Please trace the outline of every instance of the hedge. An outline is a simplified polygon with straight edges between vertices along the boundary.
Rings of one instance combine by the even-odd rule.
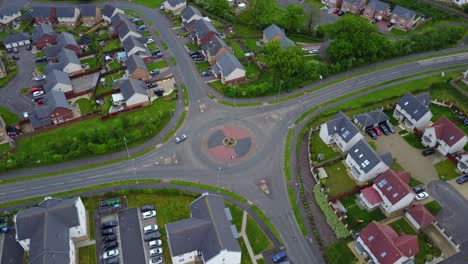
[[[316,201],[321,210],[324,214],[326,218],[328,224],[332,229],[334,231],[337,238],[340,239],[350,236],[350,234],[348,230],[347,230],[345,226],[334,212],[329,206],[328,201],[326,197],[320,190],[320,186],[316,185],[313,190]]]

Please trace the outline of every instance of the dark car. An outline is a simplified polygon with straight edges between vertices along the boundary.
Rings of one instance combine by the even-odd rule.
[[[418,194],[424,192],[425,190],[423,186],[416,186],[412,188],[415,193]]]
[[[145,212],[155,210],[155,209],[154,205],[145,205],[141,206],[140,210],[142,213]]]
[[[197,57],[193,59],[195,60],[193,61],[199,62],[204,61],[204,58],[202,57]]]
[[[201,73],[201,76],[205,77],[210,76],[212,75],[211,71],[205,71]]]
[[[435,153],[435,150],[433,148],[429,148],[424,150],[423,149],[422,154],[423,156],[427,156],[431,155]]]
[[[198,51],[193,51],[189,52],[190,57],[191,56],[195,55],[199,55],[202,54]]]
[[[387,25],[388,28],[392,27],[394,24],[395,23],[389,22]]]
[[[272,256],[272,261],[275,263],[279,263],[281,261],[285,260],[287,257],[286,252],[282,251],[282,252],[276,254]]]
[[[111,241],[111,242],[104,244],[103,249],[105,251],[107,251],[118,247],[118,242],[116,241]]]
[[[162,52],[158,49],[151,52],[152,55],[155,55]]]
[[[118,226],[118,221],[112,220],[113,221],[109,221],[102,223],[102,229],[105,229],[114,227]]]
[[[160,88],[159,89],[155,89],[154,92],[155,95],[159,96],[163,96],[164,94],[164,89]]]
[[[119,264],[119,257],[117,256],[110,258],[104,260],[103,263],[104,264]]]
[[[7,53],[10,53],[14,51],[10,48],[7,48]]]
[[[161,53],[158,53],[151,55],[155,58],[159,58],[163,57],[163,54]]]
[[[147,84],[147,87],[150,88],[156,87],[159,85],[155,82]]]
[[[26,48],[26,50],[31,50],[32,48],[32,46],[31,45],[27,45]]]
[[[367,131],[366,129],[367,134],[372,138],[375,140],[377,139],[377,135],[372,129],[368,129]]]
[[[17,56],[13,55],[12,57],[14,60],[18,60],[21,59]]]
[[[102,230],[102,235],[104,236],[114,234],[116,233],[116,229],[114,228],[109,228]]]
[[[103,240],[104,242],[108,242],[117,240],[117,236],[114,234],[109,235],[103,236]]]
[[[36,58],[34,61],[38,63],[41,62],[43,62],[47,60],[47,57],[38,57],[40,58]]]
[[[456,179],[456,181],[458,184],[462,184],[466,182],[468,182],[468,174],[463,176],[462,176]]]
[[[390,132],[386,126],[384,125],[380,125],[379,127],[383,134],[385,135],[389,135],[390,133]]]
[[[386,122],[385,127],[387,127],[387,128],[390,132],[391,133],[395,133],[395,130],[392,124],[388,123],[387,124]]]
[[[373,23],[377,23],[379,20],[376,18],[375,18],[371,21]]]
[[[346,13],[344,11],[340,11],[338,14],[338,16],[342,16]]]
[[[161,234],[157,231],[155,232],[149,233],[144,235],[144,241],[148,242],[149,241],[159,239],[161,238]]]

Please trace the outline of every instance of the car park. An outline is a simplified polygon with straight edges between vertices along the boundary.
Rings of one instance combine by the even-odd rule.
[[[148,219],[156,216],[156,211],[154,210],[150,211],[149,211],[142,213],[143,220],[144,219]]]
[[[151,88],[156,87],[159,85],[155,82],[147,84],[148,89]]]
[[[150,225],[148,225],[143,228],[143,229],[144,234],[153,233],[151,232],[156,232],[158,230],[158,226],[154,224]]]
[[[33,96],[35,97],[40,96],[44,94],[44,91],[40,90],[41,91],[37,91],[33,92]]]
[[[367,132],[367,134],[372,138],[375,140],[377,139],[377,135],[373,130],[369,129],[365,131]]]
[[[467,175],[463,175],[463,176],[457,178],[456,181],[458,184],[462,184],[466,182],[468,182],[468,173]]]
[[[201,73],[201,76],[205,77],[210,76],[213,74],[209,71],[205,71]]]
[[[149,251],[150,257],[157,256],[163,254],[163,251],[161,247],[156,248],[152,249]]]
[[[103,236],[103,242],[108,242],[117,240],[117,236],[114,234],[109,235]]]
[[[11,57],[15,60],[19,60],[20,58],[18,56],[14,55]]]
[[[160,233],[156,231],[156,232],[149,233],[144,235],[144,241],[149,241],[159,239],[161,238],[161,234]]]
[[[390,132],[390,133],[394,134],[392,133],[395,133],[395,130],[392,124],[391,123],[388,123],[384,124]]]
[[[160,264],[164,261],[163,260],[161,256],[157,256],[159,257],[152,258],[149,260],[149,264]]]
[[[103,249],[105,251],[106,251],[117,248],[118,246],[118,242],[116,241],[111,241],[111,242],[104,244]]]
[[[279,263],[281,261],[285,260],[287,257],[286,252],[282,251],[283,252],[280,252],[272,256],[272,261],[275,263]]]
[[[371,129],[378,135],[376,136],[382,136],[382,133],[378,127],[375,127]]]
[[[420,192],[422,193],[418,193],[415,198],[417,201],[420,201],[425,199],[429,197],[429,196],[427,192]]]
[[[155,75],[160,73],[160,70],[159,69],[155,69],[153,71],[152,69],[149,73],[151,74],[149,75]]]
[[[390,133],[390,132],[386,126],[384,125],[380,125],[379,128],[382,132],[384,135],[389,135]]]
[[[106,264],[119,264],[119,259],[116,255],[116,257],[109,258],[104,260],[103,263]]]
[[[102,231],[102,235],[104,236],[114,234],[116,233],[116,229],[114,228],[106,228],[108,229],[103,229]]]
[[[32,79],[35,81],[41,81],[46,79],[46,75],[41,75],[43,76],[37,76]]]
[[[104,252],[103,257],[103,259],[107,259],[111,257],[115,257],[115,256],[119,255],[119,253],[118,249],[113,249],[115,250],[111,250]]]
[[[423,149],[422,154],[423,156],[427,156],[431,155],[435,153],[435,150],[433,148],[429,148],[424,150]]]
[[[175,143],[179,143],[185,140],[186,138],[187,140],[187,135],[185,134],[183,134],[175,138]]]
[[[153,248],[154,248],[162,246],[162,241],[159,239],[155,240],[153,240],[148,242],[148,245],[150,249]]]
[[[110,221],[109,221],[102,223],[101,228],[104,229],[115,227],[119,226],[118,225],[118,221],[114,220]]]
[[[155,210],[155,209],[154,205],[144,205],[140,207],[140,211],[143,213],[149,211]]]
[[[416,186],[412,188],[415,193],[418,194],[425,191],[424,187],[422,186]]]

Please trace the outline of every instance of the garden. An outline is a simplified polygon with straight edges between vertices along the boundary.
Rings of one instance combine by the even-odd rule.
[[[168,67],[168,63],[163,59],[163,60],[156,61],[146,64],[148,71],[154,70],[157,69],[162,69]]]
[[[93,105],[92,105],[90,100],[86,98],[81,98],[76,101],[76,104],[78,104],[81,114],[81,115],[85,115],[89,114],[93,112]]]
[[[355,255],[353,253],[347,245],[347,244],[353,240],[349,238],[350,239],[341,240],[337,243],[333,244],[326,248],[326,251],[324,256],[327,263],[332,264],[354,263],[355,263],[356,259]]]
[[[437,214],[442,208],[439,203],[435,200],[432,201],[428,203],[424,204],[424,206],[432,215],[436,216]]]
[[[351,191],[357,187],[357,185],[350,175],[348,175],[346,167],[342,161],[340,161],[332,165],[323,167],[328,175],[328,178],[321,179],[320,181],[326,190],[328,195],[331,197],[335,197],[341,194]]]
[[[320,185],[315,185],[313,189],[314,196],[318,205],[320,208],[326,219],[327,223],[331,228],[335,234],[338,239],[345,238],[350,236],[350,234],[343,223],[335,213],[330,207],[328,203],[328,200],[326,196],[320,189]]]
[[[377,206],[374,210],[370,212],[366,210],[361,209],[358,205],[356,201],[356,195],[351,195],[340,199],[340,201],[344,207],[347,211],[346,216],[346,222],[353,231],[359,231],[373,221],[377,221],[378,222],[386,218],[384,214],[380,210]]]
[[[115,50],[120,48],[121,46],[121,44],[120,39],[116,38],[118,39],[112,39],[107,41],[102,49],[103,53]]]
[[[315,163],[322,161],[329,160],[337,157],[341,154],[337,151],[336,151],[330,146],[324,143],[319,134],[319,130],[311,132],[309,146],[312,162]],[[323,156],[323,159],[321,160],[318,159],[319,154]]]
[[[460,176],[456,171],[456,166],[454,162],[449,159],[447,159],[434,164],[434,168],[435,168],[440,179],[446,181],[454,179]]]

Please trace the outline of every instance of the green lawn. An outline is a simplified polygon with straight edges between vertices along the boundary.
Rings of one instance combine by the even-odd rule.
[[[437,214],[442,208],[439,203],[435,200],[428,203],[424,204],[424,206],[432,215],[436,216]]]
[[[105,32],[98,36],[97,38],[99,41],[104,40],[106,40],[110,38],[110,35],[108,31],[105,31]]]
[[[40,58],[45,56],[45,52],[43,51],[38,51],[36,54],[36,58]]]
[[[288,186],[287,188],[289,200],[290,200],[291,206],[293,209],[293,211],[296,221],[303,236],[307,236],[307,231],[302,218],[298,205],[298,201],[296,200],[296,196],[294,192],[294,190],[292,186]]]
[[[246,71],[246,78],[249,79],[253,79],[258,77],[260,73],[258,69],[254,63],[248,60],[247,65],[243,64]]]
[[[433,115],[432,120],[434,122],[438,120],[441,116],[444,116],[450,120],[453,121],[457,120],[458,118],[455,113],[452,112],[450,108],[439,106],[440,105],[431,104],[429,107],[429,108]]]
[[[387,110],[383,110],[385,114],[389,117],[389,120],[392,125],[397,126],[399,125],[399,121],[393,117],[393,114],[394,110],[392,109],[385,109]]]
[[[414,187],[419,185],[423,185],[423,183],[413,177],[410,176],[410,181],[409,185],[410,187]]]
[[[200,51],[200,47],[196,44],[192,42],[188,42],[190,43],[186,43],[185,45],[188,49],[190,51]]]
[[[441,162],[435,164],[434,166],[441,180],[450,180],[455,178],[459,176],[459,174],[455,171],[456,167],[456,165],[451,160],[447,159],[448,160],[440,161]]]
[[[235,57],[239,59],[244,58],[244,52],[242,48],[239,43],[235,42],[232,42],[231,44],[230,42],[230,46],[233,50],[233,54],[234,52]]]
[[[460,87],[466,92],[468,92],[468,84],[467,84],[464,82],[460,80],[455,83]]]
[[[95,245],[91,245],[84,247],[79,248],[79,262],[77,263],[95,264],[97,263],[96,256],[96,245],[94,244]]]
[[[86,98],[81,98],[76,101],[76,102],[79,106],[81,114],[84,115],[88,114],[93,112],[92,106],[90,100]]]
[[[234,30],[237,36],[257,36],[260,38],[262,35],[262,31],[248,26],[239,24],[235,24],[234,26]]]
[[[90,58],[80,60],[80,63],[83,64],[88,64],[89,66],[90,67],[86,70],[88,71],[96,69],[98,64],[97,59],[95,56],[91,56],[93,57],[88,57]]]
[[[454,104],[459,108],[463,110],[466,113],[468,113],[468,98],[462,94],[457,90],[451,86],[452,85],[446,83],[442,83],[440,86],[434,87],[430,90],[430,94],[431,98],[437,98],[437,99],[450,102]],[[460,74],[456,73],[458,74],[452,74],[451,77],[455,77]],[[446,72],[446,76],[448,75]],[[439,78],[440,80],[440,75]]]
[[[426,149],[426,148],[421,142],[421,138],[419,137],[414,133],[410,133],[402,138],[406,141],[407,141],[408,144],[417,149]]]
[[[397,220],[390,223],[389,226],[393,228],[399,235],[405,234],[410,235],[416,235],[417,233],[417,231],[413,229],[410,225],[404,218],[401,218]]]
[[[2,118],[6,124],[7,125],[16,125],[19,121],[19,117],[15,114],[11,112],[5,108],[4,107],[0,106],[0,114],[2,117]]]
[[[343,162],[338,162],[333,165],[324,167],[323,167],[327,173],[328,177],[329,178],[321,179],[322,183],[325,187],[329,196],[334,197],[338,195],[352,190],[357,187],[357,185],[346,172],[346,168]]]
[[[151,51],[154,51],[158,49],[157,45],[154,43],[149,43],[151,44],[147,44],[147,48]]]
[[[121,47],[121,43],[119,39],[118,38],[116,39],[112,39],[108,41],[106,41],[105,45],[102,49],[103,52],[108,52],[117,49]]]
[[[103,94],[104,93],[106,93],[112,91],[113,89],[112,85],[104,86],[100,81],[99,84],[97,86],[95,96],[97,97]]]
[[[122,67],[121,66],[121,64],[116,60],[115,60],[110,63],[108,65],[111,71],[112,70]]]
[[[246,233],[255,255],[260,254],[260,253],[273,247],[273,244],[268,238],[263,231],[257,224],[249,215],[247,219]]]
[[[152,9],[154,9],[158,7],[162,4],[162,0],[134,0],[135,3],[146,6]]]
[[[37,63],[35,66],[37,70],[38,71],[43,74],[45,73],[45,70],[44,69],[47,64],[48,63]]]
[[[237,232],[241,232],[243,214],[243,210],[236,206],[228,202],[225,202],[231,213],[232,219],[233,217],[232,224],[234,224],[236,226]]]
[[[321,41],[322,40],[311,38],[311,37],[295,35],[287,35],[287,37],[295,42],[304,43],[320,43]]]
[[[356,258],[353,253],[349,248],[347,245],[347,243],[351,242],[351,239],[347,239],[345,240],[341,240],[338,242],[327,247],[326,249],[325,256],[324,254],[325,259],[328,264],[338,264],[351,263],[355,263]]]
[[[356,203],[356,198],[355,195],[353,195],[339,199],[347,211],[347,215],[346,222],[353,231],[358,231],[365,227],[374,220],[379,221],[385,219],[385,217],[378,208],[370,213],[366,210],[361,210]]]
[[[241,41],[243,41],[245,45],[249,50],[250,51],[258,50],[262,48],[258,46],[257,47],[256,42],[260,40],[260,38],[245,38]]]
[[[239,237],[238,241],[242,252],[241,257],[241,264],[251,264],[252,262],[248,253],[248,251],[244,240],[243,237]]]
[[[314,131],[311,136],[309,144],[310,148],[311,156],[312,161],[317,162],[319,162],[318,158],[317,160],[319,154],[323,154],[324,155],[324,159],[322,160],[328,160],[336,157],[340,155],[340,153],[332,149],[331,147],[324,143],[322,139],[320,138],[319,131]]]
[[[2,143],[4,144],[0,144],[0,155],[4,153],[5,152],[9,151],[11,148],[9,143]]]
[[[195,65],[197,69],[199,72],[208,71],[211,69],[211,65],[206,61],[201,61],[203,62],[199,62],[195,63]]]
[[[159,60],[161,61],[157,61],[146,64],[148,71],[150,71],[156,69],[162,69],[168,67],[168,63],[164,60]]]

